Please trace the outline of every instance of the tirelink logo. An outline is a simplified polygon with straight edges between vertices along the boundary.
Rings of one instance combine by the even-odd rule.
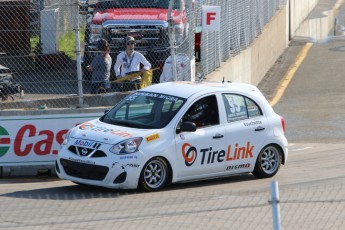
[[[198,163],[201,165],[206,165],[215,163],[219,163],[225,161],[234,161],[238,160],[243,159],[253,158],[253,151],[254,147],[249,141],[244,145],[240,147],[237,142],[234,147],[230,145],[227,146],[227,149],[221,149],[215,150],[211,147],[207,148],[204,148],[197,150],[197,148],[188,143],[184,143],[182,147],[182,155],[185,161],[185,165],[188,167],[192,166],[195,162],[198,156],[198,151],[201,158]]]

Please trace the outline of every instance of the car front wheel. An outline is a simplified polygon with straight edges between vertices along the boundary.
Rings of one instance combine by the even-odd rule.
[[[254,170],[252,174],[257,177],[262,178],[268,178],[274,176],[278,171],[280,167],[282,160],[282,154],[280,148],[275,145],[268,145],[263,148],[258,156]]]
[[[139,182],[139,188],[145,191],[156,191],[164,187],[167,183],[169,177],[169,173],[168,166],[166,160],[160,157],[156,157],[147,162],[142,170]]]

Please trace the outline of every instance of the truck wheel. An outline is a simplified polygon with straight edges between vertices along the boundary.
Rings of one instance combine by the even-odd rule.
[[[258,156],[254,170],[252,174],[257,177],[260,178],[268,178],[274,176],[278,171],[280,167],[282,160],[282,154],[280,149],[275,145],[266,145],[261,151]]]
[[[144,191],[152,192],[153,191],[157,191],[164,187],[167,183],[169,176],[169,172],[167,163],[164,159],[160,157],[156,157],[148,161],[143,168],[140,176],[139,183],[139,188]]]

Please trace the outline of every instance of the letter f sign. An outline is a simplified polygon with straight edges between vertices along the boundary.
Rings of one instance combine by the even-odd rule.
[[[220,6],[209,6],[203,5],[202,8],[203,11],[202,16],[202,31],[208,32],[211,31],[220,31]]]
[[[207,12],[206,16],[207,14],[206,21],[207,19],[206,25],[210,25],[211,24],[211,20],[215,20],[216,18],[216,13],[214,12]]]

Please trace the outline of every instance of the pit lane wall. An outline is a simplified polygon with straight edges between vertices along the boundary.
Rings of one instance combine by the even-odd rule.
[[[21,175],[34,175],[41,170],[49,170],[54,174],[54,161],[63,137],[69,128],[102,115],[106,108],[102,108],[90,110],[81,108],[81,109],[48,110],[40,111],[9,111],[0,113],[0,176]],[[292,0],[287,2],[288,4],[278,11],[271,21],[265,28],[263,32],[253,43],[249,48],[232,58],[211,74],[207,76],[207,80],[216,80],[221,81],[224,75],[228,77],[224,80],[246,82],[257,85],[269,69],[283,52],[288,45],[290,35],[300,31],[296,23],[306,17],[316,4],[317,0]],[[292,6],[296,6],[295,9],[301,9],[300,13],[288,11]],[[315,32],[319,29],[321,24],[319,23]],[[288,17],[295,17],[293,20]],[[293,21],[293,25],[288,24]],[[338,0],[337,3],[344,1]]]
[[[317,39],[321,39],[328,35],[334,24],[335,15],[343,0],[333,0],[329,1],[323,0],[287,0],[286,4],[277,12],[269,23],[265,27],[261,35],[256,38],[249,48],[225,62],[222,62],[220,67],[210,74],[205,77],[209,80],[222,81],[223,77],[227,81],[236,81],[250,83],[256,85],[260,82],[271,67],[287,47],[291,38],[297,36],[308,37]],[[315,12],[315,7],[318,8]]]

